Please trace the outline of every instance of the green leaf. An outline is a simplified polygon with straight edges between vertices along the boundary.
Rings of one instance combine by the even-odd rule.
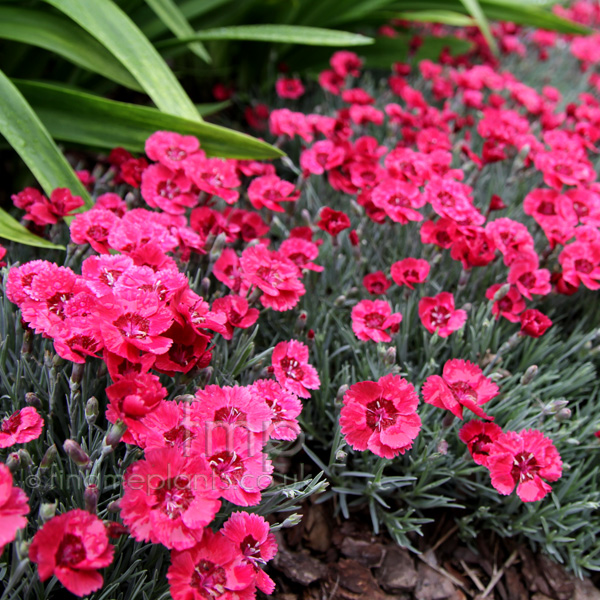
[[[114,101],[47,83],[15,80],[16,85],[35,109],[41,120],[55,138],[96,148],[109,149],[120,146],[134,152],[143,152],[146,139],[157,130],[164,130],[197,136],[208,155],[235,158],[269,159],[284,156],[283,152],[266,143],[244,134],[208,123],[193,121],[160,112],[156,109]]]
[[[423,11],[416,11],[393,13],[393,18],[411,21],[435,23],[439,23],[453,26],[464,27],[474,26],[476,24],[472,17],[450,10],[425,10]]]
[[[157,43],[157,47],[166,47],[197,40],[239,40],[273,42],[318,46],[347,46],[368,45],[374,42],[373,38],[348,32],[312,27],[285,25],[242,25],[240,26],[224,27],[197,31],[194,36],[182,38],[175,40],[167,40]]]
[[[0,132],[20,156],[48,195],[56,188],[61,187],[69,188],[73,194],[81,196],[88,208],[92,206],[92,202],[86,190],[56,145],[45,127],[21,93],[2,71],[0,71],[0,97],[3,101],[0,105]]]
[[[498,52],[498,48],[495,39],[494,39],[487,19],[478,0],[460,0],[469,14],[472,16],[477,23],[483,35],[487,41],[491,49],[496,53]]]
[[[18,7],[0,6],[0,38],[8,39],[40,47],[53,52],[73,63],[136,91],[142,91],[140,85],[112,54],[105,49],[99,42],[71,21],[59,15]]]
[[[194,35],[194,30],[173,0],[146,0],[146,2],[154,12],[171,32],[179,38]],[[191,51],[206,62],[211,64],[211,58],[204,46],[201,42],[193,42],[187,45]]]
[[[35,247],[53,249],[58,249],[65,250],[64,246],[54,244],[33,234],[11,216],[7,212],[0,208],[0,238]]]
[[[86,2],[79,0],[44,0],[64,13],[86,30],[108,49],[129,71],[133,75],[160,110],[193,121],[203,121],[194,105],[158,52],[130,18],[111,0],[94,0]]]
[[[230,100],[226,100],[219,102],[195,104],[196,108],[201,116],[205,117],[219,112],[227,108],[232,104]]]

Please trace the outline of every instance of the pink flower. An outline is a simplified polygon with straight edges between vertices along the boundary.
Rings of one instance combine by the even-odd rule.
[[[167,574],[172,600],[205,600],[210,599],[231,600],[252,600],[255,596],[255,571],[253,566],[247,563],[235,543],[220,533],[214,533],[207,528],[201,542],[188,550],[172,553],[172,562]]]
[[[330,59],[330,64],[335,72],[341,77],[345,78],[349,75],[355,77],[359,76],[363,62],[356,53],[350,51],[342,50],[334,53]]]
[[[313,263],[312,260],[317,258],[319,251],[318,246],[314,243],[298,237],[290,237],[282,242],[278,252],[293,262],[298,268],[300,277],[304,269],[316,272],[322,272],[324,267]]]
[[[455,308],[453,295],[448,292],[443,292],[433,297],[424,297],[419,302],[419,307],[418,311],[423,325],[430,333],[436,333],[441,337],[447,337],[453,332],[461,328],[467,320],[467,314],[465,310]]]
[[[420,431],[421,421],[416,411],[419,398],[412,385],[399,376],[389,374],[380,378],[378,382],[370,381],[358,382],[351,386],[344,396],[340,417],[341,431],[349,445],[356,450],[364,451],[368,449],[379,456],[392,458],[412,447],[412,443]]]
[[[300,191],[295,190],[295,186],[290,182],[281,179],[276,175],[266,175],[252,180],[248,188],[248,197],[253,207],[258,210],[263,207],[276,212],[285,212],[279,203],[283,202],[295,202],[300,197]]]
[[[600,289],[600,243],[588,243],[577,241],[566,246],[559,255],[558,259],[563,269],[562,277],[568,283],[576,287],[582,284],[589,289],[594,290]]]
[[[271,594],[275,588],[275,584],[269,576],[260,568],[276,555],[278,548],[275,537],[270,531],[269,523],[261,516],[244,512],[234,512],[224,524],[221,533],[238,547],[245,563],[251,565],[255,571],[257,587],[264,593]]]
[[[286,135],[291,138],[297,135],[301,137],[307,142],[311,142],[313,138],[313,134],[312,129],[304,113],[298,112],[293,112],[288,109],[278,109],[271,112],[269,116],[269,125],[271,133],[277,136]]]
[[[38,438],[41,434],[44,424],[43,420],[34,407],[26,407],[15,412],[9,417],[5,418],[0,425],[0,448],[7,448],[17,444],[27,443]]]
[[[302,398],[306,398],[310,397],[310,390],[319,388],[320,382],[318,374],[315,368],[308,363],[309,353],[308,347],[304,344],[296,340],[282,341],[276,345],[273,351],[272,358],[272,364],[275,376],[280,384],[285,390],[295,394]]]
[[[62,217],[69,216],[71,212],[84,205],[83,199],[78,196],[73,196],[68,188],[57,188],[52,192],[49,200],[38,191],[32,188],[27,188],[16,195],[12,196],[13,201],[16,206],[25,210],[26,212],[24,219],[33,221],[36,224],[42,226],[57,223]]]
[[[141,195],[150,207],[157,208],[174,215],[184,214],[187,208],[192,208],[198,203],[198,190],[193,185],[192,180],[180,171],[173,171],[163,164],[157,163],[149,166],[143,173],[141,183]]]
[[[529,309],[520,314],[521,329],[520,334],[536,338],[541,337],[552,324],[552,320],[536,309]]]
[[[235,328],[245,329],[250,327],[255,324],[259,316],[259,311],[255,308],[249,308],[248,301],[242,297],[233,295],[229,295],[214,300],[212,308],[214,313],[219,313],[224,314],[227,320],[224,324],[224,330],[220,332],[227,341],[232,339]]]
[[[388,302],[381,300],[363,300],[353,307],[352,312],[352,328],[357,338],[363,341],[388,342],[392,339],[390,333],[394,334],[398,332],[400,323],[402,319],[401,313],[392,313],[392,308]]]
[[[305,172],[317,175],[322,175],[323,173],[341,165],[344,161],[346,157],[346,150],[342,145],[336,144],[329,140],[317,141],[312,147],[302,151],[300,158],[300,166]]]
[[[277,95],[281,98],[292,99],[296,99],[303,95],[305,91],[305,89],[300,80],[295,78],[279,78],[276,82],[275,87]]]
[[[538,269],[539,259],[535,252],[525,252],[515,258],[511,263],[508,278],[508,283],[515,285],[520,293],[528,299],[532,300],[532,294],[541,295],[547,295],[551,292],[550,273],[547,269]]]
[[[430,265],[425,259],[407,258],[393,263],[391,267],[391,276],[395,283],[400,286],[405,285],[411,289],[414,289],[413,283],[423,283],[426,279],[430,270]]]
[[[244,279],[248,284],[257,286],[263,293],[260,299],[263,306],[272,308],[277,311],[285,311],[291,309],[299,302],[300,296],[304,295],[305,289],[298,277],[298,270],[295,264],[278,252],[270,251],[263,245],[248,247],[243,251],[240,261]]]
[[[510,431],[502,434],[489,446],[487,464],[494,488],[503,495],[509,495],[517,486],[517,494],[522,501],[528,502],[541,500],[552,488],[546,481],[554,482],[562,476],[562,462],[558,452],[550,439],[546,437],[538,430],[524,430],[519,433]]]
[[[14,540],[18,530],[24,528],[27,524],[26,516],[30,510],[27,503],[28,499],[25,493],[19,487],[13,487],[13,477],[8,467],[0,462],[0,556],[6,545]]]
[[[199,150],[200,144],[197,138],[193,136],[187,136],[172,132],[164,131],[157,131],[146,140],[145,149],[147,156],[154,161],[158,161],[163,165],[173,171],[176,171],[182,168],[182,162],[190,155],[195,153]]]
[[[324,231],[335,237],[342,231],[350,227],[350,218],[343,212],[334,210],[326,206],[320,211],[320,218],[317,226]]]
[[[423,221],[423,217],[416,209],[425,205],[425,198],[416,186],[412,184],[394,179],[385,179],[373,189],[372,196],[372,201],[375,206],[384,210],[386,214],[392,221],[405,224],[411,221]]]
[[[509,290],[502,298],[495,300],[492,306],[492,313],[497,319],[502,316],[511,322],[518,322],[520,319],[518,315],[526,308],[526,304],[518,289],[514,286],[510,286]],[[486,292],[486,298],[493,300],[503,284],[493,284]]]
[[[29,548],[29,559],[38,565],[38,572],[41,582],[54,575],[68,591],[80,597],[86,596],[102,587],[103,579],[97,570],[109,566],[113,559],[114,547],[110,545],[104,524],[98,517],[80,509],[74,509],[51,519],[36,533]]]
[[[463,419],[463,408],[467,408],[482,418],[493,420],[480,407],[496,396],[499,392],[498,386],[482,374],[481,368],[469,361],[458,359],[452,359],[445,363],[442,376],[434,375],[428,377],[423,386],[422,393],[425,402],[434,406],[448,410],[460,419]]]
[[[271,424],[269,428],[269,436],[272,439],[285,440],[289,441],[296,439],[301,430],[297,418],[302,410],[302,404],[296,395],[284,389],[278,382],[268,379],[261,379],[254,382],[249,388],[252,393],[257,395],[266,402],[271,411]]]
[[[502,433],[502,429],[497,424],[476,420],[471,420],[464,424],[460,430],[459,435],[459,439],[467,445],[474,462],[480,465],[487,466],[489,452],[492,445]]]
[[[214,518],[220,506],[219,491],[214,488],[211,471],[205,458],[194,454],[189,458],[182,456],[179,448],[163,448],[146,451],[144,460],[139,460],[126,470],[124,485],[124,494],[120,502],[121,516],[124,522],[130,530],[133,538],[139,541],[149,541],[180,550],[190,548],[203,538],[204,529]]]
[[[234,189],[239,187],[241,183],[237,174],[234,161],[215,158],[205,158],[202,153],[196,153],[185,159],[182,166],[186,175],[200,190],[204,191],[208,194],[215,195],[221,198],[228,204],[233,204],[239,199],[239,192]]]
[[[89,243],[95,251],[101,254],[109,254],[108,236],[119,219],[112,211],[96,208],[95,209],[76,215],[70,226],[70,232],[72,241],[77,244],[82,244]]]
[[[382,271],[376,271],[376,272],[368,274],[363,278],[363,285],[371,295],[385,294],[391,285],[391,282]]]

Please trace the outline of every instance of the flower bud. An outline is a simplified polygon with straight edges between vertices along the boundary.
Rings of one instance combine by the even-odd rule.
[[[27,355],[31,354],[33,347],[33,332],[29,329],[24,331],[22,344],[21,351],[21,355]]]
[[[61,367],[64,363],[65,362],[63,358],[57,354],[53,356],[52,361],[52,367],[56,369],[56,368]]]
[[[526,371],[522,377],[520,381],[521,385],[527,385],[532,382],[536,375],[538,370],[538,365],[531,365]]]
[[[127,429],[127,427],[122,420],[118,419],[115,424],[113,424],[104,439],[103,446],[103,453],[109,453],[113,451],[118,445]]]
[[[542,408],[542,414],[549,415],[555,415],[564,408],[568,405],[568,401],[563,398],[561,399],[556,399],[551,401]]]
[[[94,484],[89,484],[86,488],[84,492],[84,501],[85,509],[92,514],[97,514],[97,507],[100,494],[98,487]]]
[[[336,453],[335,457],[337,462],[345,462],[348,455],[344,450],[340,449]]]
[[[106,521],[104,522],[108,536],[113,539],[117,539],[124,535],[129,535],[129,530],[123,525],[117,522],[113,521]]]
[[[85,368],[85,364],[73,363],[73,365],[70,379],[71,389],[78,389],[80,383],[81,383],[84,373]]]
[[[5,463],[5,464],[13,474],[14,473],[21,468],[21,459],[17,451],[9,454]]]
[[[39,398],[35,393],[31,392],[27,392],[25,395],[25,401],[28,406],[31,406],[39,410],[43,409],[42,408],[42,404]]]
[[[66,453],[73,462],[78,466],[82,468],[87,468],[90,464],[90,458],[81,447],[77,442],[71,439],[67,439],[63,444],[63,448]]]
[[[195,396],[191,394],[182,394],[184,395],[179,395],[173,398],[173,402],[180,403],[187,403],[189,404],[195,401]]]
[[[347,391],[348,391],[349,387],[349,386],[345,384],[341,386],[340,386],[337,393],[336,398],[336,403],[337,405],[341,405],[343,401],[343,398]]]
[[[445,439],[441,439],[437,446],[437,452],[442,455],[446,455],[448,452],[448,443]]]
[[[54,517],[56,513],[57,505],[56,501],[53,503],[41,503],[39,510],[39,516],[40,520],[44,523],[48,521]]]
[[[120,511],[120,499],[119,499],[109,503],[107,507],[107,511],[112,513],[116,513]]]
[[[17,453],[19,456],[21,467],[22,468],[29,468],[33,465],[33,461],[28,451],[24,449],[19,449]]]
[[[337,297],[334,302],[334,306],[338,307],[343,306],[347,299],[345,295],[341,295]]]
[[[306,325],[307,319],[307,315],[306,311],[301,311],[296,319],[295,330],[296,335],[298,335],[302,332],[304,331]]]
[[[299,513],[294,513],[286,518],[281,525],[282,528],[288,528],[297,526],[302,520],[302,515],[298,514]]]
[[[492,302],[498,302],[503,298],[509,293],[511,287],[511,283],[505,283],[497,290],[492,299]]]
[[[91,426],[96,422],[99,412],[99,405],[98,401],[96,397],[92,396],[87,400],[85,408],[85,416],[87,423]]]
[[[570,419],[572,414],[572,413],[571,409],[567,408],[562,408],[562,409],[558,411],[554,418],[559,422],[564,422]]]
[[[201,280],[200,291],[200,295],[202,298],[206,298],[209,296],[210,290],[210,279],[206,277],[205,277]]]
[[[395,364],[396,360],[397,350],[396,352],[396,347],[392,346],[387,349],[384,356],[384,360],[385,364],[390,365],[390,366]]]
[[[216,238],[210,250],[209,255],[209,259],[212,265],[221,255],[226,243],[226,234],[222,231]]]
[[[39,466],[42,469],[47,469],[51,467],[55,460],[57,455],[57,449],[55,444],[54,444],[48,448],[43,456]]]

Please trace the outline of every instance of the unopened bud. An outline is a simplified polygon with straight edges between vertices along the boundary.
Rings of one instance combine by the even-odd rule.
[[[33,332],[28,329],[24,331],[21,352],[22,355],[27,355],[31,354],[33,347]]]
[[[56,369],[57,368],[63,365],[65,361],[62,357],[57,354],[53,356],[52,361],[52,367]]]
[[[555,419],[559,422],[564,422],[570,419],[572,414],[572,413],[571,409],[567,408],[563,408],[557,412],[555,416]]]
[[[80,383],[83,377],[85,368],[85,364],[73,363],[73,365],[70,380],[70,384],[72,389],[78,389]]]
[[[45,350],[44,355],[44,366],[49,369],[53,367],[52,361],[53,357],[52,353],[48,350]]]
[[[90,458],[76,441],[68,439],[63,443],[63,448],[71,460],[78,466],[82,468],[87,468],[91,462]]]
[[[346,459],[348,455],[344,450],[340,449],[336,453],[335,457],[337,462],[345,462]]]
[[[307,315],[306,311],[301,311],[296,320],[295,329],[295,330],[297,334],[301,333],[305,329],[307,321]]]
[[[107,507],[107,511],[112,513],[116,513],[120,511],[120,500],[121,499],[110,502]]]
[[[384,360],[385,364],[390,365],[390,366],[395,364],[396,360],[397,350],[396,352],[396,347],[392,346],[387,349],[384,356]]]
[[[17,453],[19,456],[21,467],[22,468],[28,468],[32,466],[33,465],[33,461],[28,451],[24,449],[20,449]]]
[[[97,514],[97,507],[100,494],[98,487],[94,484],[89,484],[86,488],[84,492],[84,500],[85,510],[93,514]]]
[[[43,409],[42,408],[42,404],[39,398],[35,393],[31,392],[27,392],[25,395],[25,401],[28,406],[31,406],[39,410]]]
[[[129,530],[123,525],[117,522],[113,521],[106,521],[104,522],[107,533],[110,538],[117,539],[124,535],[129,535]]]
[[[507,342],[506,342],[499,348],[498,353],[500,355],[513,349],[517,346],[521,338],[519,334],[520,333],[516,333],[511,336]]]
[[[555,415],[564,408],[568,405],[568,401],[563,398],[561,399],[557,399],[551,401],[542,408],[542,413],[548,415]]]
[[[11,472],[15,472],[21,468],[21,459],[17,451],[9,454],[5,463]]]
[[[209,366],[203,369],[199,372],[198,381],[199,387],[203,387],[208,384],[212,377],[214,371],[213,367]],[[252,346],[251,356],[253,352],[253,342],[249,345]]]
[[[118,419],[111,427],[104,439],[103,452],[108,453],[112,452],[118,445],[127,429],[127,427],[122,420]]]
[[[211,248],[209,253],[209,257],[211,264],[215,262],[221,255],[226,243],[226,234],[222,231],[216,238]]]
[[[511,287],[511,283],[505,283],[497,290],[492,299],[492,302],[498,302],[503,298],[509,293]]]
[[[196,399],[195,395],[190,394],[183,394],[177,396],[173,398],[173,402],[180,403],[186,403],[190,404],[194,402]]]
[[[55,444],[54,444],[48,448],[43,456],[39,466],[42,469],[47,469],[51,467],[55,460],[57,455],[57,449]]]
[[[538,370],[538,365],[531,365],[522,376],[520,381],[521,385],[527,385],[532,382],[536,375]]]
[[[347,298],[346,297],[345,295],[340,295],[335,299],[334,304],[337,307],[341,306],[345,303]]]
[[[312,220],[310,212],[306,209],[302,209],[301,213],[301,217],[306,226],[312,226]]]
[[[448,452],[448,443],[445,439],[441,439],[437,446],[437,452],[442,455],[446,455]]]
[[[29,548],[31,544],[31,541],[21,541],[17,546],[17,552],[18,558],[26,564],[29,563]]]
[[[340,386],[337,393],[336,398],[336,404],[341,405],[343,401],[343,398],[347,391],[348,391],[349,387],[349,386],[345,384],[341,386]]]
[[[294,513],[285,519],[281,525],[282,528],[288,528],[297,526],[302,520],[302,515],[298,514],[299,513]]]
[[[200,296],[203,298],[208,298],[210,291],[210,279],[206,277],[205,277],[201,280],[200,291]]]
[[[96,422],[99,412],[99,403],[96,397],[92,396],[87,400],[85,408],[85,417],[88,425],[92,425]]]
[[[54,517],[56,513],[57,505],[56,501],[53,503],[41,503],[39,510],[39,516],[40,520],[44,523],[48,521]]]

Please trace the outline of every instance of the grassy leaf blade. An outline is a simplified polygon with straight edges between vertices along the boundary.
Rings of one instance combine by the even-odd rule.
[[[64,250],[64,246],[54,244],[33,234],[11,216],[7,212],[0,208],[0,238],[35,247],[51,249],[60,249]]]

